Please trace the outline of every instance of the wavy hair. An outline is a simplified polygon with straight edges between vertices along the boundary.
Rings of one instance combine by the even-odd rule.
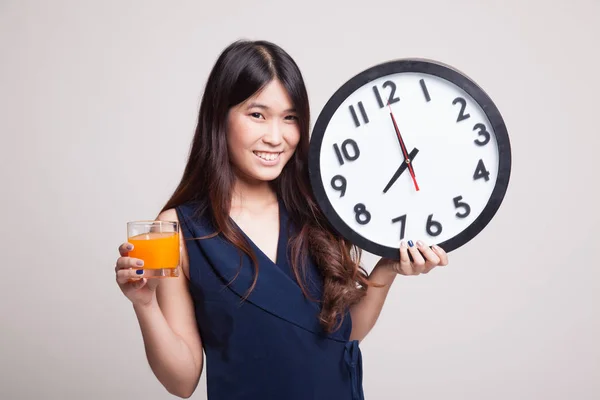
[[[226,122],[229,110],[252,96],[274,79],[279,80],[289,95],[297,112],[300,134],[300,140],[293,155],[277,178],[271,182],[273,188],[284,204],[294,225],[299,228],[290,237],[292,270],[304,294],[309,297],[303,277],[305,270],[305,258],[308,253],[319,269],[324,283],[319,320],[326,332],[335,331],[341,326],[346,310],[364,296],[369,282],[367,273],[360,265],[361,250],[340,236],[327,221],[317,204],[310,186],[307,163],[308,159],[310,113],[307,93],[302,75],[294,60],[280,47],[268,41],[245,41],[240,40],[229,45],[219,56],[208,78],[200,106],[198,120],[187,163],[181,180],[162,211],[190,202],[198,205],[197,212],[208,216],[219,233],[250,257],[255,269],[254,279],[248,293],[254,289],[258,275],[258,263],[250,245],[243,235],[229,219],[229,214],[235,177],[231,166],[227,148]]]

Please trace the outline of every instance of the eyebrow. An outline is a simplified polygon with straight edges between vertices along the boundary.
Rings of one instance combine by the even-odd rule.
[[[269,107],[265,105],[260,103],[253,102],[249,104],[248,103],[247,109],[253,108],[257,108],[267,110],[271,109]],[[284,112],[296,112],[296,109],[294,108],[291,108],[284,110]]]

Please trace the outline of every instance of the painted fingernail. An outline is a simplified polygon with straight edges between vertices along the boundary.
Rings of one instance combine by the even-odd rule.
[[[130,251],[133,250],[133,245],[129,244],[126,246],[126,250]]]
[[[138,269],[137,271],[136,269],[136,274],[138,275],[142,275],[144,272],[144,270],[142,269]]]
[[[412,240],[410,240],[409,239],[408,244],[411,248],[412,246],[413,248],[414,244]]]
[[[402,248],[406,248],[406,246],[407,246],[405,241],[403,239],[400,244],[401,249]]]
[[[138,266],[142,266],[144,265],[144,261],[142,260],[137,260],[136,263]]]
[[[418,242],[417,240],[417,245],[420,247],[424,247],[424,243],[423,242],[419,240]]]

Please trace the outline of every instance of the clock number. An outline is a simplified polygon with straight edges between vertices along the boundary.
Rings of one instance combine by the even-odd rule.
[[[367,224],[371,219],[371,215],[366,209],[365,205],[361,203],[358,203],[354,208],[356,221],[360,224],[363,225]]]
[[[487,144],[490,140],[491,137],[490,134],[486,129],[485,125],[481,123],[477,123],[474,127],[472,131],[479,130],[478,134],[479,136],[483,136],[485,138],[481,141],[479,141],[479,138],[475,140],[473,142],[479,146],[483,146]]]
[[[378,89],[376,85],[374,87],[373,85],[373,90],[380,108],[383,108],[384,106],[384,104],[382,100]]]
[[[337,175],[332,178],[331,182],[331,186],[336,190],[341,192],[340,197],[340,198],[344,196],[346,191],[347,182],[345,178],[341,175]]]
[[[486,168],[484,164],[482,159],[481,158],[478,162],[476,169],[474,173],[473,178],[475,180],[483,178],[488,182],[489,178],[490,173]]]
[[[470,116],[470,114],[466,114],[464,113],[466,106],[466,101],[463,97],[458,97],[453,100],[452,104],[454,105],[458,103],[462,104],[461,105],[461,108],[459,112],[459,115],[456,122],[460,122],[460,121],[468,119]]]
[[[337,144],[334,144],[333,146],[340,165],[343,165],[345,161],[343,160],[345,159],[349,161],[353,161],[359,158],[360,154],[360,151],[356,142],[351,139],[347,139],[342,143],[341,147],[341,151]],[[348,152],[348,147],[352,147],[352,155]]]
[[[433,220],[433,214],[429,214],[427,221],[426,228],[427,233],[431,236],[438,236],[442,231],[442,226],[440,222]]]
[[[392,219],[392,223],[400,222],[401,223],[400,234],[400,240],[404,239],[405,234],[406,220],[406,214],[402,215],[402,216]]]
[[[426,100],[428,103],[431,99],[428,90],[425,83],[424,79],[420,79],[420,81],[419,82]]]
[[[464,198],[462,196],[458,196],[453,199],[454,204],[456,209],[462,208],[464,211],[462,213],[457,211],[456,216],[460,218],[465,218],[470,214],[471,210],[470,206],[465,202],[461,200]]]
[[[358,108],[361,114],[363,120],[365,124],[370,122],[369,121],[369,120],[362,102],[360,100],[358,103]],[[351,114],[356,127],[360,127],[360,122],[359,120],[356,112],[353,105],[349,105],[350,112]]]
[[[373,86],[373,90],[380,108],[382,108],[388,104],[392,104],[397,102],[400,101],[400,97],[395,97],[396,86],[394,82],[389,80],[385,82],[382,84],[383,88],[391,87],[391,91],[390,93],[386,104],[383,102],[377,86]]]

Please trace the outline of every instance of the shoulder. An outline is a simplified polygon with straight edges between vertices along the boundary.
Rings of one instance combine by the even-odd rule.
[[[177,222],[181,228],[189,224],[189,220],[194,214],[194,209],[191,205],[187,204],[183,204],[165,210],[160,212],[156,219],[162,221],[170,221]]]
[[[177,222],[179,226],[179,232],[181,255],[181,266],[185,275],[189,280],[189,261],[187,253],[187,248],[185,242],[185,238],[183,233],[181,227],[176,208],[171,208],[160,212],[156,219],[160,221],[166,221]]]
[[[162,221],[170,221],[179,222],[179,220],[177,212],[175,208],[170,208],[159,213],[159,214],[156,219]]]
[[[170,208],[160,212],[156,218],[157,220],[162,221],[168,221],[175,222],[178,224],[180,232],[181,234],[182,223],[185,223],[185,221],[182,221],[180,217],[181,216],[179,212],[178,214],[178,207],[173,207],[175,208]],[[185,216],[183,216],[184,218],[185,220]]]

